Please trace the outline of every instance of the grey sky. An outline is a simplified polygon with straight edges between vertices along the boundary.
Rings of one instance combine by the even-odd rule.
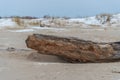
[[[16,15],[21,16],[39,16],[37,17],[45,15],[60,16],[70,16],[74,17],[81,16],[90,16],[102,13],[116,13],[120,12],[120,0],[0,0],[0,15],[3,16],[12,16]]]

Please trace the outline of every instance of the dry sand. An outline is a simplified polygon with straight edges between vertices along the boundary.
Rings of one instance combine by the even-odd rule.
[[[75,27],[77,28],[70,27],[72,28],[66,27],[68,28],[64,28],[65,30],[56,31],[52,30],[38,30],[30,32],[17,32],[5,30],[1,30],[0,33],[0,80],[120,80],[120,70],[119,65],[120,67],[120,62],[110,63],[96,63],[80,64],[82,63],[76,64],[66,63],[66,62],[62,60],[57,57],[53,56],[43,55],[39,54],[35,51],[27,48],[25,44],[25,39],[26,39],[28,35],[30,35],[34,33],[39,33],[53,35],[64,36],[77,37],[81,39],[97,41],[98,42],[105,42],[120,41],[120,36],[119,38],[120,32],[120,28],[94,28],[96,29],[88,28],[83,28]],[[11,47],[15,48],[16,49],[11,49]]]

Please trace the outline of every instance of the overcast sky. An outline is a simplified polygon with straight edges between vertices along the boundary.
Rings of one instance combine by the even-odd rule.
[[[73,17],[82,16],[91,16],[102,13],[119,13],[120,11],[120,0],[0,0],[0,16],[12,16],[16,15],[21,16],[37,16],[39,17],[44,15],[61,16],[69,16]]]

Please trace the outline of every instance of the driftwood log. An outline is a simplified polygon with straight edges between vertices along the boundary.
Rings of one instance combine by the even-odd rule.
[[[76,38],[70,38],[72,37],[68,38],[61,37],[46,35],[38,34],[34,34],[30,36],[29,35],[26,41],[26,44],[28,48],[34,49],[36,50],[41,54],[53,55],[58,56],[70,62],[85,62],[83,63],[92,62],[109,62],[118,61],[120,60],[120,56],[119,52],[120,48],[120,42],[110,43],[98,43],[90,41],[81,40]]]

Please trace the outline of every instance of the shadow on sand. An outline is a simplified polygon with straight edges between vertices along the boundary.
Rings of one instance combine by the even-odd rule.
[[[67,62],[56,56],[49,55],[45,55],[37,53],[38,52],[34,52],[30,54],[29,54],[27,58],[29,60],[37,62],[48,63],[67,63]]]

